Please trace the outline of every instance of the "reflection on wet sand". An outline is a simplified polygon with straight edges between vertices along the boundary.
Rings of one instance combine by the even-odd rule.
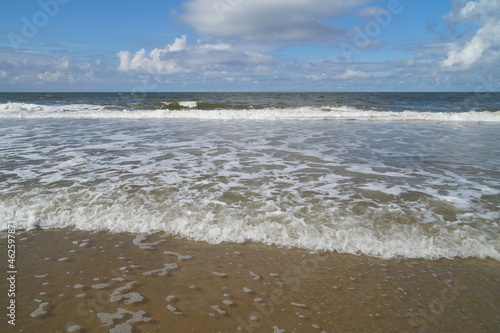
[[[299,249],[287,249],[250,243],[213,245],[174,238],[160,234],[149,235],[97,233],[63,230],[39,230],[19,233],[18,256],[17,331],[72,332],[344,332],[352,331],[365,332],[388,331],[406,332],[458,331],[491,332],[500,329],[500,263],[492,260],[462,259],[453,260],[443,259],[434,261],[417,259],[389,260],[335,253],[312,254]],[[0,287],[5,290],[7,280],[3,277]]]

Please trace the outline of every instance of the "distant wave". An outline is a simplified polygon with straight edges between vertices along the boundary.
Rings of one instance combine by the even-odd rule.
[[[493,112],[472,110],[467,112],[426,112],[410,110],[401,112],[377,110],[363,110],[347,106],[320,106],[288,107],[284,108],[272,107],[256,109],[246,106],[235,107],[231,105],[200,103],[193,101],[176,101],[153,104],[144,104],[140,103],[130,104],[124,107],[111,105],[85,104],[61,104],[47,105],[23,103],[0,103],[0,118],[52,118],[95,119],[178,119],[243,120],[291,120],[296,119],[327,120],[331,119],[397,121],[441,121],[464,122],[500,122],[500,111]]]

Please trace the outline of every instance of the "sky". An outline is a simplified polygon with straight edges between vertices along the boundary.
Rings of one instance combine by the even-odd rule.
[[[500,91],[500,0],[199,0],[145,1],[129,0],[116,1],[88,0],[1,0],[0,23],[0,92],[66,91],[119,91],[142,92],[165,91],[462,91],[485,92]]]

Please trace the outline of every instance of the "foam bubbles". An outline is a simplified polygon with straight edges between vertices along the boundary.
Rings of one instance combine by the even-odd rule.
[[[158,244],[162,241],[157,241],[153,243],[148,243],[142,242],[146,239],[147,235],[145,234],[138,234],[134,240],[133,239],[133,244],[137,245],[138,246],[142,249],[154,249],[154,247],[153,246]]]
[[[36,317],[47,313],[46,309],[45,311],[44,308],[45,306],[49,305],[49,302],[42,302],[44,303],[40,303],[37,309],[30,314],[31,317]]]
[[[181,315],[183,313],[181,312],[176,310],[178,309],[173,306],[169,304],[168,303],[167,308],[168,310],[177,315]]]
[[[102,283],[100,284],[96,284],[91,286],[92,288],[97,289],[103,289],[109,287],[109,284],[107,283]]]
[[[81,326],[79,325],[71,325],[73,326],[69,326],[67,329],[67,332],[76,332],[80,330],[81,330]]]
[[[125,290],[131,289],[134,284],[139,283],[136,281],[132,281],[127,283],[123,286],[115,289],[111,295],[110,298],[110,302],[116,302],[121,300],[124,298],[128,299],[123,303],[128,304],[137,303],[142,301],[144,299],[143,296],[136,292],[130,292],[125,294],[121,293]]]
[[[442,112],[406,111],[402,112],[386,111],[363,110],[348,106],[334,107],[324,107],[320,108],[312,106],[285,108],[243,109],[223,109],[211,110],[197,109],[198,105],[197,101],[181,101],[177,104],[184,109],[178,110],[174,107],[169,109],[170,103],[163,103],[162,109],[152,110],[111,110],[104,105],[84,104],[50,105],[41,105],[25,103],[0,103],[0,118],[62,119],[200,119],[223,120],[365,120],[388,121],[434,121],[457,122],[500,122],[500,111],[494,112],[483,111],[453,112]]]
[[[298,108],[291,110],[224,110],[221,120],[232,112],[242,111],[255,120],[262,114],[288,116],[275,122],[259,121],[180,120],[152,121],[145,119],[131,122],[111,119],[117,110],[94,110],[97,106],[56,106],[3,106],[6,115],[13,110],[27,116],[38,114],[54,116],[96,113],[104,119],[67,122],[56,119],[10,120],[0,123],[0,146],[8,148],[1,151],[0,186],[0,229],[5,230],[13,220],[17,229],[54,228],[74,228],[83,230],[138,233],[133,244],[151,250],[158,242],[147,242],[147,235],[156,232],[210,243],[237,242],[253,242],[318,251],[333,251],[389,258],[436,258],[468,257],[500,259],[498,195],[500,190],[497,128],[488,124],[467,122],[458,124],[424,123],[403,120],[412,113],[397,114],[401,122],[363,121],[316,121],[312,118],[297,122],[289,115],[322,113],[350,113],[354,118],[359,110],[309,110]],[[217,110],[199,110],[194,107],[186,110],[148,110],[148,114],[199,114],[214,118]],[[165,260],[188,260],[189,255],[165,251]],[[173,262],[145,275],[164,275],[175,267]],[[74,247],[88,245],[88,240],[77,241]]]
[[[150,275],[155,274],[161,276],[163,276],[167,274],[169,270],[172,270],[178,267],[179,266],[175,263],[165,263],[163,268],[142,273],[142,275]]]
[[[193,257],[188,255],[183,255],[179,253],[168,251],[164,251],[163,253],[168,255],[172,255],[177,256],[177,260],[185,260],[190,259]]]
[[[198,105],[196,101],[180,101],[179,104],[180,106],[188,108],[196,108]]]
[[[118,308],[116,313],[112,314],[108,313],[97,313],[97,316],[105,326],[110,326],[114,324],[114,319],[122,319],[126,315],[131,318],[126,320],[126,322],[117,325],[111,328],[109,332],[114,333],[132,332],[132,326],[128,325],[137,322],[147,322],[152,319],[148,317],[144,317],[145,312],[141,310],[136,312],[126,310],[122,308]]]

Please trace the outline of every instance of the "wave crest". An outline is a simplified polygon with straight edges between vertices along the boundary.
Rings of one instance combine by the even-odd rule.
[[[216,104],[199,103],[195,101],[182,101],[178,102],[167,102],[151,105],[155,109],[146,109],[144,104],[136,104],[132,107],[122,109],[112,106],[81,104],[45,105],[22,103],[0,103],[0,118],[48,118],[117,119],[184,119],[237,120],[292,120],[296,119],[325,120],[331,119],[397,121],[443,121],[466,122],[500,122],[500,111],[493,112],[472,110],[467,112],[425,112],[409,110],[401,112],[389,111],[363,110],[346,106],[325,106],[321,107],[313,106],[290,108],[280,108],[272,107],[259,109],[247,108],[223,108]]]

